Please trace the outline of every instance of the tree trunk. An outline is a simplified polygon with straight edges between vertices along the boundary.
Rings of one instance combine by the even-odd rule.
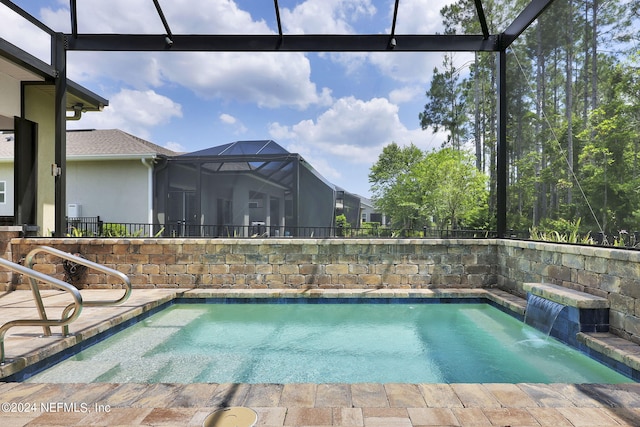
[[[474,84],[475,94],[474,98],[475,102],[474,109],[474,131],[475,145],[476,163],[476,167],[479,171],[483,171],[482,150],[482,140],[480,132],[481,128],[480,123],[481,118],[480,105],[480,100],[481,96],[480,91],[480,84],[479,65],[478,52],[474,52],[474,71],[475,69]]]
[[[598,45],[597,38],[597,31],[598,29],[597,18],[598,0],[592,0],[592,23],[591,46],[591,58],[592,56],[591,65],[591,107],[592,111],[598,108],[598,98],[597,94],[598,90],[597,79],[597,70],[598,64],[597,49]]]
[[[539,21],[536,28],[536,99],[535,106],[537,119],[535,123],[535,149],[539,159],[535,166],[536,178],[535,184],[536,200],[533,207],[532,223],[535,227],[540,224],[540,220],[546,215],[546,207],[547,203],[546,190],[544,183],[540,182],[540,175],[542,170],[546,166],[542,140],[542,128],[543,110],[545,91],[545,83],[544,79],[545,67],[545,57],[543,52],[542,37],[542,25]]]
[[[567,47],[565,67],[566,67],[565,98],[565,103],[567,127],[567,145],[568,181],[573,182],[574,164],[574,153],[572,124],[573,96],[573,45],[574,41],[573,32],[573,0],[568,0],[567,27]],[[572,185],[567,190],[567,204],[572,204]]]
[[[584,125],[588,127],[588,114],[591,103],[590,97],[591,95],[589,88],[591,81],[589,77],[590,71],[590,65],[591,43],[589,19],[589,2],[585,0],[584,17],[585,22],[584,27],[584,56],[583,79],[583,106],[582,117]]]

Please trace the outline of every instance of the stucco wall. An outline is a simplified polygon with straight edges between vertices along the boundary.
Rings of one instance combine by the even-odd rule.
[[[121,160],[81,161],[67,159],[67,205],[73,203],[82,205],[82,216],[87,217],[100,216],[102,220],[110,222],[131,222],[148,223],[149,211],[148,192],[148,168],[139,160]]]
[[[37,147],[38,151],[37,164],[37,189],[36,212],[37,224],[40,228],[39,232],[41,236],[50,236],[55,227],[55,179],[51,172],[51,166],[55,161],[55,99],[50,90],[52,85],[45,86],[37,85],[25,85],[24,90],[25,97],[24,102],[25,113],[24,118],[38,123],[37,136]]]
[[[4,203],[0,202],[0,216],[13,216],[14,212],[14,175],[13,160],[5,162],[0,162],[0,181],[5,181],[5,198]],[[0,138],[2,138],[1,134]]]
[[[148,223],[149,216],[148,185],[148,169],[139,160],[103,161],[72,161],[67,161],[67,205],[71,203],[78,203],[82,205],[82,217],[100,216],[104,221],[115,222],[133,222]],[[14,212],[13,185],[13,158],[5,162],[0,162],[0,181],[6,181],[7,195],[5,204],[0,203],[0,215],[12,216]],[[50,214],[47,222],[43,219],[44,228],[40,230],[40,234],[44,236],[49,235],[53,227],[52,222],[54,205],[42,203],[43,209],[48,209]],[[53,179],[49,169],[44,174],[43,181],[49,181]]]

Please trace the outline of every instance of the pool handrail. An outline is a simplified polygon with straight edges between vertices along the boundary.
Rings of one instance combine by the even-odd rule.
[[[111,300],[83,300],[83,307],[111,306],[123,304],[130,297],[132,290],[132,285],[128,276],[121,272],[86,259],[82,257],[47,246],[38,246],[29,252],[25,259],[25,265],[32,269],[35,262],[35,256],[40,253],[46,253],[80,264],[108,275],[118,277],[123,283],[125,288],[125,292],[119,299]],[[69,335],[68,323],[63,326],[63,335]],[[65,308],[63,315],[67,314],[73,307],[70,305]]]
[[[6,333],[10,328],[18,326],[42,326],[46,335],[50,335],[50,326],[62,326],[63,328],[78,318],[82,310],[83,305],[82,296],[77,288],[67,283],[60,280],[19,264],[0,258],[0,265],[8,269],[29,277],[30,282],[33,293],[41,318],[39,319],[20,319],[9,321],[0,326],[0,364],[5,364],[5,357],[4,338]],[[48,319],[46,314],[38,286],[38,281],[46,283],[56,288],[69,292],[74,300],[70,305],[65,308],[59,320],[55,319]],[[72,314],[69,314],[70,309],[74,310]]]

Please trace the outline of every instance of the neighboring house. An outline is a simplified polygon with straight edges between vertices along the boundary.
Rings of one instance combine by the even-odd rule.
[[[336,215],[344,215],[348,223],[352,227],[358,228],[360,225],[361,197],[357,195],[348,192],[340,187],[336,187]]]
[[[68,216],[91,217],[100,216],[102,220],[109,222],[153,223],[153,209],[154,169],[157,162],[168,156],[175,156],[177,153],[122,131],[113,129],[109,130],[67,131],[67,186]]]
[[[252,141],[239,141],[175,157],[169,158],[166,166],[157,169],[155,210],[158,222],[174,230],[178,227],[180,234],[219,236],[246,235],[293,236],[330,236],[334,226],[337,208],[358,213],[360,200],[345,196],[338,200],[338,189],[324,178],[298,154],[289,152],[272,140]]]
[[[101,220],[108,222],[149,223],[153,222],[153,172],[157,162],[168,156],[173,156],[177,153],[119,130],[96,130],[66,131],[67,147],[67,182],[66,189],[68,217],[93,217],[100,216]],[[3,134],[0,140],[0,190],[5,182],[5,204],[1,203],[2,196],[0,192],[0,216],[13,215],[13,197],[12,190],[13,174],[13,134]]]
[[[0,217],[14,217],[14,136],[12,132],[11,134],[0,134]],[[7,221],[9,224],[13,221]]]
[[[371,199],[366,198],[362,196],[356,196],[360,198],[361,213],[360,222],[361,225],[367,222],[373,222],[377,223],[381,225],[386,225],[386,217],[383,213],[379,213],[375,208],[373,203]]]
[[[71,218],[99,216],[103,222],[157,224],[165,225],[165,233],[172,235],[211,236],[330,236],[335,223],[335,215],[344,213],[352,226],[357,227],[360,213],[360,198],[330,183],[298,154],[289,152],[272,140],[240,141],[181,155],[119,130],[67,131],[66,197],[68,202],[67,216]],[[13,134],[3,134],[0,140],[0,216],[13,215],[12,191],[13,164]],[[8,190],[2,194],[2,185]]]

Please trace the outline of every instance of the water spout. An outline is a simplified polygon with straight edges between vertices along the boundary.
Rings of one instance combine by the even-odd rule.
[[[529,325],[539,330],[549,336],[554,323],[560,313],[565,306],[556,302],[544,298],[539,296],[528,293],[526,310],[524,320],[525,324]]]

